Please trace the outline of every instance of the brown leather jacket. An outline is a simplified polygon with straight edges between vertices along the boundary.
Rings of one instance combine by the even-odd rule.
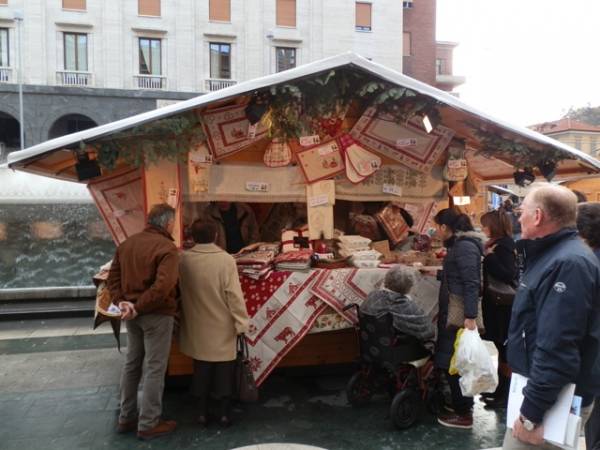
[[[129,301],[135,304],[137,314],[153,314],[176,315],[176,290],[178,278],[179,255],[172,238],[165,230],[149,225],[145,230],[130,237],[118,247],[112,262],[107,282],[113,303],[117,306],[120,301]]]

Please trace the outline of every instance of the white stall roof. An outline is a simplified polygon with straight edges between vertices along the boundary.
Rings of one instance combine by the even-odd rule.
[[[174,115],[253,92],[259,89],[308,77],[329,70],[346,66],[360,70],[377,78],[418,92],[442,103],[443,108],[455,114],[456,118],[453,125],[443,124],[455,128],[465,127],[465,120],[493,126],[501,132],[510,134],[518,142],[555,149],[567,154],[576,161],[568,162],[568,172],[572,173],[582,170],[582,165],[591,173],[600,172],[600,161],[572,147],[524,127],[512,125],[470,106],[454,96],[350,52],[321,60],[282,72],[243,82],[227,88],[101,126],[51,140],[21,151],[11,153],[8,158],[9,166],[16,169],[39,173],[60,178],[67,176],[50,172],[30,164],[44,158],[47,154],[69,148],[75,148],[79,142],[92,142],[97,139],[149,122]],[[482,171],[490,174],[486,179],[492,180],[494,168],[483,160],[471,161],[476,171],[480,165]],[[507,166],[503,174],[504,178],[509,171]]]

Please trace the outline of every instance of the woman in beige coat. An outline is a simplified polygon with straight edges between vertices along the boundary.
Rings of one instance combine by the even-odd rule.
[[[194,359],[194,374],[193,391],[199,398],[199,411],[198,422],[202,425],[207,425],[209,396],[218,399],[218,415],[221,426],[230,426],[230,406],[234,377],[236,350],[236,336],[247,331],[249,320],[239,281],[236,263],[232,256],[214,244],[217,237],[217,226],[211,222],[196,221],[192,224],[191,233],[196,245],[182,255],[180,265],[180,285],[182,301],[182,316],[180,332],[180,347],[182,352]]]

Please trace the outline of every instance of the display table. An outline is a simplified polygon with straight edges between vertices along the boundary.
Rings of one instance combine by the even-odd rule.
[[[356,323],[357,317],[354,309],[343,311],[344,306],[354,303],[361,304],[371,291],[382,287],[384,277],[388,269],[362,269],[349,268],[332,270],[316,269],[306,272],[273,272],[267,279],[258,281],[241,276],[241,283],[250,320],[249,330],[247,334],[251,367],[258,385],[262,383],[273,369],[278,366],[282,367],[345,363],[355,361],[358,355],[358,345],[352,324]],[[421,275],[410,294],[433,319],[437,313],[437,295],[439,284],[434,277]],[[192,374],[192,360],[179,352],[177,342],[174,341],[168,368],[168,375]]]

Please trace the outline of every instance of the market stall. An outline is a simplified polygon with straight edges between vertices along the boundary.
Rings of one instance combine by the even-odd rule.
[[[549,178],[600,172],[600,161],[529,129],[510,126],[466,105],[457,98],[353,54],[345,54],[237,85],[154,111],[46,142],[9,156],[9,167],[56,178],[86,183],[116,243],[141,230],[148,210],[155,203],[168,202],[177,208],[176,243],[183,247],[186,242],[186,228],[194,219],[207,217],[211,202],[248,203],[260,224],[263,243],[235,255],[252,328],[248,335],[252,367],[260,384],[276,366],[348,362],[356,356],[357,348],[351,327],[356,318],[343,307],[352,302],[361,303],[370,291],[379,287],[390,263],[414,264],[423,271],[413,293],[434,317],[438,286],[428,267],[440,264],[430,232],[434,212],[450,203],[468,205],[486,185],[516,179]],[[191,362],[178,352],[175,341],[168,373],[173,374],[191,373]],[[291,215],[303,209],[306,223],[294,224]],[[415,221],[410,227],[401,210],[409,213]]]

